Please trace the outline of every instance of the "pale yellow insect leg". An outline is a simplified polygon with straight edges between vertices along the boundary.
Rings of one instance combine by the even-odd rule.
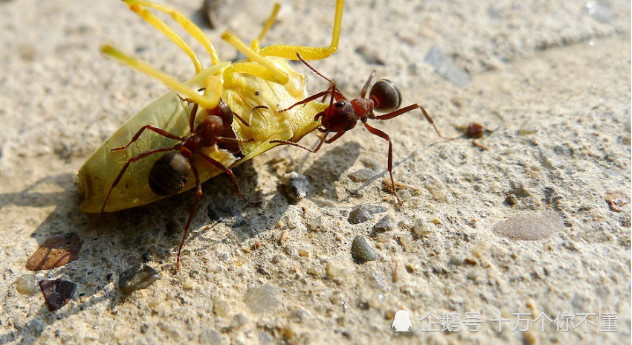
[[[221,37],[228,43],[247,56],[248,59],[258,64],[263,68],[253,68],[251,64],[245,63],[239,63],[232,66],[233,71],[239,73],[247,73],[266,80],[281,84],[286,84],[289,80],[288,75],[275,65],[243,42],[228,30],[223,33]]]
[[[193,63],[196,71],[196,74],[200,72],[204,69],[198,57],[187,43],[165,23],[160,19],[152,14],[147,10],[136,4],[128,2],[128,5],[131,10],[142,18],[161,32],[179,47],[189,56]]]
[[[115,48],[109,45],[105,45],[101,47],[102,53],[146,74],[162,82],[173,90],[185,96],[205,109],[212,109],[216,107],[219,102],[219,96],[222,92],[220,83],[209,82],[204,96],[200,95],[196,90],[168,75],[160,71],[154,67],[140,60],[134,58],[121,52]],[[214,88],[212,91],[208,88]]]
[[[276,18],[281,6],[280,3],[275,3],[272,11],[260,33],[257,39],[252,40],[250,44],[251,48],[256,51],[259,51],[261,42],[266,34],[276,21]]]
[[[288,45],[274,45],[262,48],[259,52],[262,56],[276,56],[288,59],[297,60],[297,53],[299,53],[303,59],[308,60],[322,59],[328,57],[337,50],[340,36],[344,3],[344,0],[337,0],[335,14],[332,38],[330,45],[326,47],[312,47]]]
[[[219,56],[215,48],[210,41],[207,36],[203,33],[201,29],[185,16],[178,11],[169,7],[142,0],[122,0],[128,4],[134,4],[151,8],[165,13],[171,16],[174,21],[175,21],[205,48],[211,57],[212,63],[214,65],[221,63]]]

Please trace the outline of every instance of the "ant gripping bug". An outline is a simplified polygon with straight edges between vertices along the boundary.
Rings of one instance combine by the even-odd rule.
[[[171,91],[149,104],[129,119],[87,159],[78,172],[76,182],[83,199],[81,210],[87,213],[99,213],[112,212],[148,204],[164,198],[174,193],[188,190],[213,177],[245,162],[276,146],[271,140],[299,140],[319,125],[311,119],[314,114],[326,108],[327,104],[312,102],[299,111],[277,113],[278,104],[291,104],[307,97],[305,78],[293,70],[287,60],[295,60],[298,51],[308,60],[326,58],[335,52],[340,38],[344,0],[336,0],[332,37],[329,46],[316,47],[279,44],[261,47],[261,41],[275,21],[280,5],[275,5],[259,36],[247,45],[227,29],[221,38],[245,55],[245,61],[222,62],[215,48],[203,31],[184,15],[175,9],[146,0],[122,0],[131,10],[157,29],[189,56],[195,69],[195,75],[187,81],[182,81],[161,71],[152,65],[124,53],[110,45],[100,47],[103,54],[155,79],[169,87]],[[165,13],[178,24],[209,53],[212,66],[204,67],[195,52],[170,26],[157,16],[153,12]],[[218,111],[214,126],[200,125],[204,118],[192,116],[194,105],[205,115]],[[222,100],[239,120],[229,121],[230,116],[218,108]],[[206,138],[217,143],[209,148],[195,141]],[[247,124],[234,113],[247,114],[252,113]],[[140,128],[151,131],[160,135],[140,135]],[[184,185],[184,179],[195,174],[195,184],[191,179]],[[223,167],[218,167],[202,155],[210,157]],[[257,116],[253,116],[252,107],[259,109]],[[206,129],[214,133],[205,135]],[[173,139],[181,141],[174,145]]]
[[[392,142],[388,134],[367,124],[368,119],[387,120],[419,108],[426,119],[441,138],[445,138],[440,133],[434,122],[422,105],[414,104],[401,108],[402,97],[399,89],[390,81],[386,79],[380,79],[373,84],[369,93],[369,98],[365,97],[375,75],[375,69],[371,74],[361,91],[360,98],[349,100],[336,88],[336,84],[318,71],[297,54],[298,59],[316,74],[328,81],[331,85],[327,90],[317,93],[277,112],[285,112],[299,105],[304,105],[321,97],[330,97],[329,107],[315,115],[314,121],[321,121],[321,126],[317,129],[324,134],[315,148],[311,149],[291,141],[274,140],[270,142],[299,147],[314,153],[318,151],[323,143],[331,143],[356,126],[360,120],[369,132],[382,138],[389,143],[388,156],[388,171],[390,175],[393,191],[397,200],[398,204],[402,204],[396,192],[392,169]],[[381,115],[375,115],[374,110],[385,113]],[[329,133],[335,133],[331,138],[327,139]]]
[[[238,195],[245,201],[252,205],[260,204],[249,201],[241,192],[237,181],[231,170],[219,162],[204,153],[203,149],[210,148],[216,145],[238,156],[242,155],[237,144],[241,141],[236,138],[231,126],[233,121],[233,116],[249,128],[249,125],[242,117],[232,111],[221,99],[216,108],[199,111],[204,115],[204,119],[195,129],[194,125],[196,116],[198,112],[198,103],[193,103],[189,119],[190,135],[181,137],[151,125],[145,125],[138,130],[129,143],[124,146],[111,149],[111,152],[124,150],[137,140],[145,130],[149,130],[167,138],[180,141],[177,145],[148,150],[129,159],[122,168],[114,180],[105,197],[100,213],[103,213],[111,193],[121,179],[130,164],[153,154],[167,152],[154,163],[150,171],[148,182],[150,189],[159,196],[169,196],[174,195],[182,191],[186,184],[187,179],[192,173],[195,179],[196,195],[185,226],[183,237],[179,245],[175,269],[179,268],[181,250],[188,234],[191,223],[202,195],[201,182],[196,164],[196,157],[202,158],[202,161],[210,164],[226,173],[230,177]],[[256,106],[251,111],[251,118],[253,112],[259,109],[269,109],[265,106]],[[181,101],[190,102],[186,98]]]

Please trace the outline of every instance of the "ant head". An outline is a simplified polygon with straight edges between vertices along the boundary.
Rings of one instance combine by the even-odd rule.
[[[369,98],[373,100],[375,104],[375,108],[374,109],[380,112],[389,112],[397,109],[400,107],[402,100],[401,94],[399,90],[390,80],[384,79],[380,79],[371,87]]]

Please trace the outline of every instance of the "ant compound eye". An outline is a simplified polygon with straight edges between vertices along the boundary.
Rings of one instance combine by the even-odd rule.
[[[390,80],[384,79],[380,79],[373,85],[370,91],[370,97],[375,103],[375,110],[382,112],[389,112],[399,108],[401,104],[402,100],[401,94],[399,90]]]
[[[344,102],[342,101],[338,101],[340,102],[337,102],[333,105],[337,108],[342,108],[344,106]]]

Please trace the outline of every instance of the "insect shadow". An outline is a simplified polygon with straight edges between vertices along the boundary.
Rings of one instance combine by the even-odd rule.
[[[38,225],[31,235],[41,245],[49,238],[75,232],[84,241],[77,260],[55,270],[55,277],[73,282],[85,282],[77,285],[75,300],[81,297],[82,302],[71,303],[53,317],[41,297],[41,307],[25,324],[17,326],[15,330],[0,335],[0,344],[18,340],[23,344],[35,344],[46,328],[61,320],[107,302],[110,310],[125,302],[125,298],[116,287],[116,279],[107,279],[108,275],[116,276],[127,268],[124,263],[134,264],[142,261],[143,253],[152,253],[152,260],[160,264],[172,259],[180,238],[179,226],[175,232],[170,233],[168,223],[178,224],[178,218],[186,218],[186,208],[181,205],[191,203],[191,190],[149,205],[101,216],[82,213],[78,211],[81,202],[73,182],[74,174],[61,174],[48,177],[38,181],[20,192],[0,194],[0,209],[10,205],[37,207],[55,206],[54,210]],[[290,204],[283,193],[274,190],[272,197],[261,207],[247,205],[235,194],[227,176],[221,175],[203,185],[204,191],[200,208],[208,212],[200,212],[194,221],[194,228],[199,228],[201,224],[208,223],[212,229],[195,230],[187,241],[195,241],[199,237],[211,238],[213,242],[225,240],[205,233],[212,230],[213,221],[226,223],[232,229],[232,234],[239,243],[273,227],[285,213]],[[338,180],[358,158],[361,146],[355,141],[329,150],[306,169],[305,173],[313,183],[311,189],[317,190],[329,187]],[[258,173],[250,161],[233,170],[244,190],[254,191],[258,183]],[[49,278],[49,271],[34,272],[39,279]],[[54,186],[54,192],[46,192]],[[328,193],[327,197],[337,197]]]
[[[335,183],[341,180],[342,175],[352,166],[353,166],[360,155],[362,145],[356,142],[348,142],[343,145],[336,146],[328,150],[326,154],[321,156],[303,171],[310,181],[310,189],[311,193],[308,193],[308,198],[313,201],[318,203],[317,197],[319,198],[323,197],[329,200],[339,201],[341,198],[336,192]],[[304,155],[312,155],[309,151]]]
[[[54,210],[35,228],[31,235],[40,246],[49,238],[74,232],[78,234],[85,241],[77,261],[56,269],[52,274],[48,271],[42,271],[34,272],[38,280],[44,279],[59,278],[75,282],[88,280],[92,284],[80,284],[75,294],[75,298],[79,295],[87,297],[84,302],[72,304],[53,317],[45,304],[40,294],[38,301],[42,305],[37,312],[29,316],[29,321],[21,325],[15,325],[15,330],[0,335],[0,344],[5,344],[17,340],[21,344],[30,344],[37,343],[40,335],[44,332],[45,328],[58,321],[92,306],[113,299],[110,293],[99,294],[110,284],[104,276],[89,280],[90,273],[79,268],[105,264],[93,254],[95,245],[100,240],[90,225],[89,217],[78,211],[80,202],[79,197],[73,182],[74,173],[54,175],[40,179],[23,190],[18,192],[0,194],[0,210],[11,205],[33,208],[55,206]],[[19,263],[26,263],[26,258],[20,258]],[[82,260],[85,264],[77,265]]]
[[[46,328],[61,320],[107,302],[109,310],[125,302],[126,296],[119,292],[116,286],[118,282],[117,276],[131,265],[142,262],[145,253],[150,253],[153,266],[172,261],[181,237],[181,229],[176,225],[176,232],[169,232],[168,221],[181,217],[186,218],[188,208],[182,205],[190,205],[192,190],[152,204],[101,216],[92,214],[85,214],[79,211],[81,201],[73,182],[74,174],[60,174],[44,178],[18,192],[0,194],[0,210],[11,205],[30,207],[55,207],[30,235],[41,245],[50,238],[75,232],[83,242],[78,259],[53,271],[45,270],[34,272],[38,280],[57,278],[77,283],[77,288],[74,295],[75,302],[66,306],[52,317],[40,293],[36,301],[42,305],[23,325],[16,325],[14,330],[0,335],[0,344],[16,341],[22,344],[35,344]],[[255,207],[245,204],[235,193],[227,176],[223,175],[208,181],[203,200],[209,207],[217,200],[224,200],[238,211]],[[246,164],[234,170],[242,185],[249,190],[254,190],[257,182],[256,173],[253,168]],[[200,214],[195,223],[196,227],[208,221]],[[20,258],[19,264],[26,264],[27,257]]]

